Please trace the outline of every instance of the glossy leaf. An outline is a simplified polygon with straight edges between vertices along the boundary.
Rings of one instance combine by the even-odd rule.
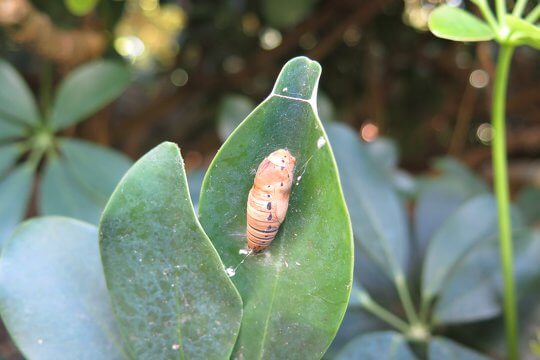
[[[241,319],[241,299],[228,277],[218,256],[198,222],[190,201],[182,159],[178,147],[171,143],[163,143],[141,158],[128,172],[119,184],[106,207],[100,225],[101,251],[107,283],[115,312],[122,333],[132,351],[140,358],[228,359],[238,333]]]
[[[434,308],[433,320],[435,324],[452,324],[483,320],[498,316],[501,312],[501,304],[493,278],[493,274],[499,271],[498,253],[495,240],[491,241],[473,250],[458,263],[455,270],[450,274],[442,289],[439,297]]]
[[[340,171],[341,182],[352,220],[354,234],[360,245],[373,260],[378,263],[382,270],[391,278],[403,273],[408,253],[408,232],[405,214],[403,207],[392,184],[379,166],[374,163],[365,145],[359,139],[355,131],[341,123],[328,124],[327,129]]]
[[[4,322],[11,336],[27,359],[124,359],[121,342],[112,313],[103,275],[98,246],[97,229],[93,226],[72,219],[56,217],[32,219],[20,225],[3,245],[0,263],[0,311]]]
[[[51,215],[65,215],[86,221],[94,224],[98,223],[103,208],[118,182],[131,165],[131,161],[121,153],[83,141],[77,140],[64,139],[59,142],[61,157],[50,159],[45,170],[41,187],[40,210],[42,214]]]
[[[58,89],[52,110],[51,120],[51,124],[54,130],[62,129],[72,125],[82,120],[108,104],[121,94],[131,80],[131,76],[128,68],[119,62],[103,60],[99,60],[79,67],[69,74],[60,85]]]
[[[447,360],[489,360],[490,358],[482,354],[458,344],[451,340],[441,337],[435,337],[429,341],[428,346],[428,359]]]
[[[488,25],[478,18],[472,15],[465,10],[447,5],[441,5],[431,12],[428,22],[428,26],[430,30],[435,36],[449,40],[469,42],[474,41],[484,41],[494,39],[494,33]]]
[[[199,215],[202,225],[216,247],[227,267],[236,267],[245,256],[238,252],[246,246],[246,206],[248,193],[253,184],[253,172],[267,155],[279,148],[287,148],[296,157],[295,182],[292,189],[287,216],[272,244],[262,254],[248,256],[232,278],[244,301],[244,314],[240,333],[233,357],[249,359],[268,358],[321,358],[336,333],[346,308],[352,280],[352,234],[333,156],[321,124],[314,111],[317,85],[321,69],[318,64],[304,57],[289,60],[282,70],[272,93],[233,133],[218,152],[204,179],[199,206]]]
[[[30,197],[32,188],[33,170],[27,166],[23,165],[16,168],[0,181],[0,243],[2,243],[15,227],[24,217]]]
[[[366,360],[377,360],[381,359],[392,360],[413,360],[417,359],[410,349],[404,336],[398,333],[390,331],[365,334],[360,336],[348,343],[342,351],[336,356],[335,360],[355,360],[359,359]]]
[[[222,100],[220,106],[218,120],[218,133],[222,141],[226,140],[234,130],[255,107],[254,102],[249,97],[240,95],[227,95]]]
[[[0,146],[0,180],[4,174],[16,161],[18,156],[20,156],[21,152],[18,144],[11,144],[5,145]]]
[[[518,195],[516,202],[517,207],[519,208],[523,216],[526,223],[531,225],[539,221],[540,221],[540,188],[535,188],[530,187],[522,190]]]
[[[495,200],[489,195],[480,195],[468,201],[446,220],[442,226],[435,233],[428,247],[422,275],[422,296],[426,299],[432,299],[440,290],[454,267],[467,251],[484,239],[492,237],[497,231],[497,217]]]
[[[64,0],[64,2],[69,11],[74,15],[81,16],[85,15],[89,13],[94,9],[97,4],[99,0]]]
[[[467,177],[457,176],[451,176],[445,173],[443,176],[426,180],[421,183],[415,206],[414,227],[415,239],[417,247],[416,254],[419,259],[421,259],[432,238],[434,233],[444,222],[449,216],[468,200],[475,196],[486,192],[479,189],[471,182],[467,181]]]
[[[24,80],[19,74],[14,67],[10,65],[7,61],[0,59],[0,122],[7,121],[11,122],[13,126],[18,126],[22,128],[26,125],[37,125],[40,119],[36,105],[32,94]]]

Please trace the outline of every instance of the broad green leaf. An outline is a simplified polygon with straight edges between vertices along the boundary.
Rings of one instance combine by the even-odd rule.
[[[500,315],[501,307],[496,287],[493,280],[493,274],[499,271],[498,253],[494,240],[472,251],[458,263],[455,270],[449,276],[442,289],[439,297],[434,308],[433,318],[434,324],[450,324],[463,323],[488,319]]]
[[[80,66],[68,75],[60,85],[56,94],[50,121],[54,130],[62,129],[72,125],[82,120],[103,107],[120,95],[130,82],[131,76],[127,67],[116,61],[99,60],[94,62]]]
[[[197,169],[192,171],[187,174],[187,181],[189,186],[190,196],[191,197],[194,209],[197,213],[199,200],[202,184],[206,171],[205,167],[204,169]]]
[[[14,164],[17,159],[21,154],[21,150],[20,149],[19,144],[11,144],[5,145],[0,146],[0,180],[6,171]]]
[[[459,180],[469,194],[479,194],[488,192],[487,184],[482,180],[473,172],[463,164],[457,160],[451,157],[437,158],[433,165],[434,168],[442,172],[446,176]]]
[[[447,5],[441,5],[431,12],[428,22],[428,26],[430,30],[435,36],[449,40],[469,42],[490,40],[494,38],[494,33],[488,25],[478,18],[472,15],[465,10]]]
[[[408,253],[408,233],[405,212],[393,186],[380,167],[375,164],[368,151],[365,144],[361,142],[355,131],[340,123],[328,124],[327,129],[340,171],[343,189],[352,221],[354,234],[360,245],[391,279],[399,275],[403,274]]]
[[[398,161],[398,150],[396,145],[394,141],[388,138],[384,138],[380,137],[371,142],[367,143],[366,146],[367,150],[375,163],[382,168],[387,171],[392,171],[397,167]]]
[[[535,188],[529,187],[520,191],[516,200],[516,205],[520,210],[523,216],[526,223],[532,225],[540,220],[540,188]]]
[[[506,22],[511,32],[511,41],[519,45],[529,45],[535,48],[540,49],[540,27],[522,19],[518,17],[508,14],[506,17]]]
[[[422,296],[427,300],[431,299],[438,293],[456,264],[471,248],[482,240],[493,236],[497,231],[497,222],[496,203],[490,195],[480,195],[468,201],[449,217],[435,233],[429,244],[423,268],[422,281]]]
[[[390,360],[413,360],[417,359],[410,349],[404,336],[396,332],[389,331],[371,333],[359,336],[347,344],[343,350],[336,356],[336,360],[377,360],[381,359]]]
[[[228,359],[233,348],[239,329],[242,311],[241,299],[225,272],[224,267],[210,241],[200,226],[191,204],[182,160],[178,147],[172,143],[163,143],[141,158],[128,172],[119,184],[106,207],[100,225],[101,252],[107,284],[121,332],[132,350],[140,359],[163,358],[209,359]]]
[[[464,203],[473,197],[486,192],[479,189],[470,182],[467,181],[467,177],[455,176],[449,176],[449,174],[443,174],[443,176],[422,181],[415,205],[414,228],[415,240],[417,248],[415,254],[420,260],[423,256],[435,231],[441,226],[448,217]]]
[[[298,0],[294,1],[280,0],[262,0],[262,13],[267,23],[271,26],[279,28],[289,28],[295,25],[307,16],[315,4],[316,0]]]
[[[0,113],[0,140],[10,139],[14,139],[22,137],[25,135],[26,129],[15,121],[5,116],[5,114]]]
[[[441,337],[434,337],[429,341],[428,346],[428,359],[447,360],[489,360],[490,358],[482,354],[458,344],[451,340]]]
[[[32,188],[33,170],[27,166],[23,165],[18,167],[11,172],[0,181],[0,243],[2,243],[15,227],[24,217],[30,197]]]
[[[226,95],[222,100],[219,108],[218,125],[218,133],[221,140],[225,141],[234,130],[255,107],[254,102],[249,97],[240,95]]]
[[[62,155],[70,172],[80,185],[100,203],[103,207],[119,181],[132,164],[131,160],[121,153],[89,142],[71,139],[62,139],[59,144]]]
[[[86,221],[94,224],[98,223],[102,210],[117,184],[121,178],[131,165],[131,161],[121,153],[84,141],[68,139],[63,139],[58,142],[61,153],[60,158],[51,158],[45,170],[41,187],[41,194],[39,206],[42,213],[48,215],[65,215]]]
[[[23,79],[16,70],[6,61],[0,58],[0,122],[9,121],[13,124],[19,124],[21,128],[27,125],[37,125],[40,120],[38,112],[32,93]],[[0,130],[4,130],[1,125]],[[0,135],[0,138],[4,136]]]
[[[105,203],[103,200],[96,198],[93,194],[89,193],[70,171],[66,160],[62,158],[50,158],[44,171],[40,187],[40,196],[38,204],[40,213],[44,215],[61,215],[68,216],[83,220],[94,224],[98,223],[100,215]]]
[[[12,338],[27,359],[123,359],[122,347],[105,285],[99,253],[97,229],[93,226],[72,219],[56,217],[32,219],[20,225],[3,244],[0,262],[0,314]]]
[[[321,123],[315,113],[316,88],[321,69],[317,63],[304,57],[289,60],[282,70],[271,95],[252,112],[227,140],[214,159],[204,179],[199,205],[199,215],[201,222],[227,267],[239,266],[232,278],[244,301],[244,313],[240,334],[235,349],[234,357],[248,359],[297,358],[301,359],[320,358],[334,337],[346,309],[352,278],[352,237],[349,219],[340,186],[335,162]],[[253,184],[253,172],[267,155],[279,148],[287,148],[296,157],[295,182],[292,189],[287,216],[271,245],[259,255],[249,255],[241,265],[244,256],[240,251],[246,247],[246,206],[248,193]]]
[[[94,9],[97,4],[99,0],[64,0],[64,2],[69,11],[74,15],[81,16],[85,15],[89,13]]]

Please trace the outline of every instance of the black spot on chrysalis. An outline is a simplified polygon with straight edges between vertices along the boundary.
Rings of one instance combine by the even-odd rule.
[[[271,210],[272,206],[272,204],[273,203],[269,202],[267,204],[267,209],[270,210]]]

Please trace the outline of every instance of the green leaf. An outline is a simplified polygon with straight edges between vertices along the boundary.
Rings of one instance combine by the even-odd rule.
[[[52,109],[51,124],[54,130],[62,129],[72,125],[82,120],[108,104],[121,94],[130,82],[131,76],[128,68],[121,63],[115,61],[99,60],[94,62],[80,66],[68,75],[60,85],[56,95],[55,101]]]
[[[458,263],[455,270],[450,274],[442,289],[439,297],[434,308],[433,320],[435,324],[450,324],[463,323],[488,319],[499,315],[501,311],[501,305],[499,301],[499,295],[493,280],[493,274],[499,271],[498,252],[493,240],[470,252]]]
[[[72,219],[56,217],[32,219],[20,225],[2,246],[2,256],[0,260],[0,310],[4,323],[13,339],[27,359],[122,359],[122,347],[105,285],[99,253],[96,227]]]
[[[434,168],[442,172],[444,176],[450,177],[460,181],[468,194],[472,194],[474,195],[488,192],[488,185],[467,167],[456,159],[448,157],[437,158],[433,165]]]
[[[91,12],[96,6],[99,0],[64,0],[64,2],[68,10],[74,15],[78,16],[82,16],[87,14]]]
[[[218,133],[222,141],[226,140],[234,130],[255,107],[254,102],[248,97],[240,95],[226,95],[222,100],[220,106],[218,120]]]
[[[334,337],[345,312],[352,281],[352,234],[334,159],[321,123],[314,112],[317,85],[321,70],[319,64],[304,57],[299,57],[289,61],[282,70],[272,93],[233,133],[218,152],[204,179],[199,206],[199,217],[204,228],[216,247],[226,265],[236,267],[245,256],[238,252],[246,247],[246,206],[248,193],[253,184],[253,172],[267,155],[279,148],[287,148],[296,159],[295,177],[302,176],[293,186],[287,216],[272,244],[261,254],[248,256],[232,278],[244,301],[244,314],[240,334],[235,349],[234,357],[249,359],[270,358],[321,358]]]
[[[17,159],[21,154],[21,152],[19,144],[11,144],[5,145],[0,146],[0,180],[6,171],[14,164]]]
[[[24,217],[30,197],[32,188],[33,171],[30,167],[22,165],[18,167],[11,172],[0,181],[0,243],[2,243],[15,227]]]
[[[50,158],[44,171],[40,187],[40,196],[38,204],[40,213],[44,215],[61,215],[68,216],[83,220],[92,223],[97,224],[105,202],[98,199],[86,190],[70,171],[67,161],[62,158]]]
[[[192,171],[187,174],[187,179],[189,187],[190,195],[192,200],[193,206],[196,212],[198,211],[198,206],[201,189],[203,180],[206,172],[206,168],[202,169],[197,169]]]
[[[165,358],[228,359],[238,334],[241,318],[241,299],[225,272],[222,264],[210,241],[199,224],[190,201],[182,159],[178,147],[172,143],[163,143],[141,158],[128,172],[117,187],[105,209],[100,225],[101,252],[106,278],[114,309],[122,332],[132,351],[138,358],[149,359],[157,356]]]
[[[489,360],[490,358],[482,354],[458,344],[448,339],[441,337],[434,337],[429,341],[428,348],[428,359],[447,360]]]
[[[121,153],[89,142],[71,139],[62,139],[59,143],[60,149],[70,171],[74,177],[88,193],[95,197],[97,201],[104,206],[121,178],[132,165],[132,161]]]
[[[132,161],[120,153],[85,141],[67,139],[63,139],[58,142],[62,157],[50,159],[45,170],[41,187],[40,210],[43,214],[52,215],[63,215],[77,218],[94,224],[98,223],[102,210],[120,179],[130,167]]]
[[[488,192],[478,187],[476,181],[472,181],[466,176],[453,176],[449,173],[445,173],[442,177],[430,178],[422,182],[415,206],[414,226],[414,230],[417,248],[416,253],[417,257],[421,259],[434,233],[455,210],[468,200],[476,196]]]
[[[428,22],[428,26],[430,30],[435,36],[449,40],[469,42],[482,41],[490,40],[494,38],[494,34],[490,27],[480,19],[461,9],[447,5],[443,5],[438,7],[431,12]]]
[[[347,344],[341,352],[336,356],[336,360],[355,360],[359,359],[366,360],[377,360],[381,359],[392,360],[413,360],[417,359],[408,346],[406,340],[403,335],[392,331],[385,331],[383,332],[377,332],[359,336]]]
[[[533,24],[518,17],[508,14],[506,17],[506,23],[510,29],[511,35],[510,39],[517,45],[528,45],[535,48],[540,49],[540,27]]]
[[[492,237],[497,231],[497,217],[495,200],[489,195],[480,195],[468,201],[446,220],[442,226],[436,231],[428,247],[422,275],[422,296],[426,299],[432,299],[440,291],[448,276],[458,262],[471,248],[482,240]]]
[[[295,25],[307,16],[315,4],[316,0],[298,0],[294,1],[280,0],[264,0],[262,3],[262,13],[267,23],[271,26],[279,28],[289,28]]]
[[[374,163],[365,145],[360,140],[355,131],[340,123],[328,124],[327,129],[340,171],[341,177],[341,182],[352,220],[355,239],[359,240],[360,245],[391,279],[403,273],[408,253],[408,233],[405,212],[396,192],[392,184],[379,166]]]
[[[9,117],[6,117],[5,114],[0,113],[0,140],[10,139],[14,139],[19,138],[24,136],[26,132],[25,128],[21,126],[15,121],[9,119]]]
[[[516,206],[520,209],[526,223],[532,225],[540,220],[540,188],[535,188],[530,187],[522,189],[518,195],[516,201]]]
[[[0,123],[8,121],[13,125],[21,127],[23,130],[25,125],[31,125],[35,126],[39,123],[40,119],[38,112],[32,93],[23,79],[15,69],[6,61],[0,58]],[[4,125],[0,125],[0,130],[3,130]]]

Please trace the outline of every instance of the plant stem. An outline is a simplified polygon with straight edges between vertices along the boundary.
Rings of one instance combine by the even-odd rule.
[[[534,24],[540,17],[540,4],[539,4],[526,16],[525,20],[529,22]]]
[[[504,26],[506,23],[505,18],[504,18],[506,14],[506,5],[505,0],[495,0],[496,13],[497,15],[498,22],[500,26]]]
[[[473,0],[473,1],[478,7],[482,14],[484,18],[488,23],[492,30],[496,33],[497,33],[498,29],[498,25],[496,20],[489,6],[485,0]]]
[[[394,280],[397,290],[408,320],[411,324],[415,324],[420,323],[419,319],[414,308],[408,287],[405,281],[403,274],[399,274],[395,276]]]
[[[506,331],[508,359],[518,360],[516,301],[516,291],[513,276],[513,256],[509,202],[509,191],[506,146],[505,117],[505,104],[509,70],[514,47],[507,45],[502,45],[499,51],[494,86],[492,104],[492,123],[494,135],[492,149],[492,157],[494,173],[494,187],[497,200],[499,227],[500,251],[504,285],[504,312]]]
[[[370,296],[370,295],[363,291],[358,293],[359,301],[362,307],[371,313],[395,328],[401,332],[405,334],[409,332],[409,328],[408,324],[375,302]]]
[[[527,3],[527,0],[517,0],[512,12],[512,15],[519,17],[523,14],[524,9]]]

